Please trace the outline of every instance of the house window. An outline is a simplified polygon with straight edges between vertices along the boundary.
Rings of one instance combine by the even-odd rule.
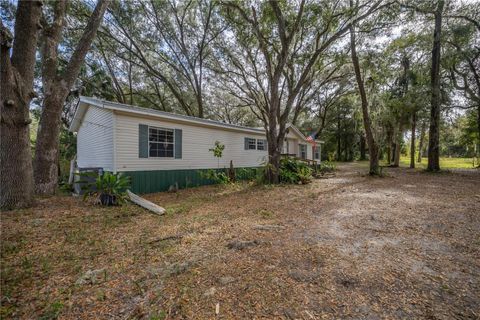
[[[320,151],[319,146],[315,146],[314,149],[314,158],[315,160],[319,160],[320,158]]]
[[[247,146],[248,150],[256,150],[256,139],[252,138],[246,138],[247,140]]]
[[[301,159],[306,159],[307,157],[307,145],[305,144],[299,144],[300,156]]]
[[[159,128],[149,127],[149,157],[158,157],[173,158],[174,154],[174,130],[172,129]]]
[[[257,150],[266,150],[267,142],[266,140],[262,139],[258,139],[257,142]]]
[[[289,143],[287,139],[285,138],[283,145],[283,152],[284,154],[288,154],[289,152]]]

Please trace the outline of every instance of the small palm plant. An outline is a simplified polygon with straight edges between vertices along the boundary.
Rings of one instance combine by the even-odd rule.
[[[119,173],[104,172],[103,174],[98,175],[94,182],[86,185],[85,189],[87,190],[84,195],[84,199],[90,197],[94,197],[96,201],[101,204],[106,206],[122,204],[127,200],[127,194],[126,190],[130,187],[130,178]]]

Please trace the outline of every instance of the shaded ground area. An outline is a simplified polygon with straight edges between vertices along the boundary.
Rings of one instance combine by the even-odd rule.
[[[193,319],[272,318],[302,319],[341,318],[379,318],[472,319],[480,317],[480,171],[449,172],[435,175],[407,169],[386,169],[387,178],[373,178],[362,175],[365,170],[361,164],[342,165],[334,178],[316,180],[307,186],[254,186],[246,184],[231,186],[215,186],[149,195],[149,199],[166,207],[169,213],[163,217],[154,216],[132,205],[116,208],[98,208],[67,196],[41,200],[36,208],[22,211],[2,213],[2,234],[1,315],[6,318],[57,318],[68,319],[91,318]]]

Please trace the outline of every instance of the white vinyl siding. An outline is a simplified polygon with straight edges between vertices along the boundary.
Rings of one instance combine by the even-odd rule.
[[[267,151],[248,152],[245,148],[245,132],[238,131],[221,128],[214,128],[181,122],[159,120],[152,118],[134,116],[118,112],[116,116],[116,135],[117,145],[116,162],[118,171],[172,170],[177,169],[203,169],[228,167],[231,159],[235,167],[259,167],[267,158]],[[151,127],[183,129],[182,146],[182,159],[162,158],[139,158],[138,129],[140,123]],[[215,140],[225,145],[222,158],[218,160],[209,149],[214,148]],[[248,135],[255,139],[264,139],[265,135],[252,133]]]
[[[114,121],[113,118],[114,116],[111,110],[90,106],[87,111],[83,119],[82,124],[79,129],[77,135],[77,164],[79,168],[87,168],[98,167],[112,171],[114,166],[113,163],[113,125]]]
[[[259,167],[268,159],[267,145],[263,132],[245,132],[245,129],[240,129],[220,127],[212,127],[207,124],[192,123],[181,120],[166,120],[152,116],[144,115],[137,115],[123,111],[114,111],[110,109],[89,105],[82,118],[77,133],[77,163],[80,168],[98,167],[111,171],[135,171],[220,168],[227,168],[232,159],[234,167]],[[175,143],[177,131],[181,133],[181,158],[167,157],[157,157],[139,158],[139,124],[155,128],[161,128],[175,130],[174,141]],[[286,138],[288,142],[288,151],[285,145],[284,151],[300,156],[299,144],[307,144],[306,153],[307,160],[313,158],[311,144],[307,143],[300,135],[291,129]],[[209,150],[214,147],[215,140],[225,145],[222,158],[218,161]],[[251,138],[253,150],[245,150],[245,138]],[[261,150],[263,145],[266,150]],[[320,151],[321,144],[317,147]]]

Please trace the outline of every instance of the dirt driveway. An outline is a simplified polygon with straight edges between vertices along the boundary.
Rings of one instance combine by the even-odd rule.
[[[35,209],[2,214],[2,316],[26,318],[45,316],[73,319],[83,318],[206,319],[279,319],[346,319],[422,318],[427,319],[478,319],[480,315],[480,174],[478,170],[433,175],[408,169],[388,169],[386,178],[372,178],[361,174],[367,170],[360,164],[340,165],[336,177],[316,180],[307,186],[216,186],[148,195],[149,199],[167,207],[168,213],[164,218],[150,215],[132,205],[119,208],[97,208],[66,196],[43,200]]]

